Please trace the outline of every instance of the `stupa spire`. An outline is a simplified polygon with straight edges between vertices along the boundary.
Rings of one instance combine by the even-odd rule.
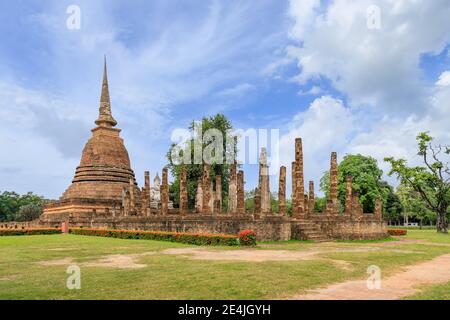
[[[107,70],[106,55],[104,58],[104,70],[102,88],[100,103],[99,113],[99,117],[95,122],[98,126],[109,127],[113,127],[117,125],[117,121],[113,117],[111,111],[111,106],[110,101],[108,81],[107,74]]]

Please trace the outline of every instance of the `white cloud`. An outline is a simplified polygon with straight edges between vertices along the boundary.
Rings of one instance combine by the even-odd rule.
[[[449,86],[450,86],[450,71],[445,71],[440,75],[439,79],[436,84],[437,85],[442,87]]]
[[[298,1],[290,1],[289,14],[296,17],[295,23],[290,32],[290,35],[294,38],[300,39],[304,37],[309,30],[311,25],[316,21],[317,10],[320,6],[320,0],[302,0]]]
[[[421,112],[428,94],[426,87],[420,76],[421,71],[418,67],[421,55],[430,52],[436,53],[442,51],[450,39],[450,6],[447,0],[401,2],[389,0],[339,0],[331,1],[328,5],[322,4],[321,12],[314,10],[315,15],[310,17],[311,9],[304,13],[296,9],[304,4],[303,0],[290,0],[290,6],[294,24],[291,33],[300,45],[288,47],[289,57],[296,57],[300,72],[296,79],[301,85],[320,76],[330,79],[334,87],[349,96],[351,105],[372,105],[384,110],[394,110],[399,113],[410,112]],[[366,9],[373,4],[380,6],[382,26],[380,30],[371,30],[367,28]]]
[[[74,106],[67,105],[62,108],[61,102],[36,90],[28,90],[16,84],[0,81],[0,116],[2,123],[0,130],[0,143],[3,151],[0,160],[0,190],[11,190],[22,193],[30,191],[47,196],[57,197],[69,184],[79,159],[73,157],[80,154],[82,146],[81,141],[85,139],[84,135],[88,135],[88,131],[83,122],[71,119],[69,110]]]
[[[395,178],[386,176],[391,168],[384,161],[385,157],[405,158],[412,165],[422,165],[421,158],[417,156],[417,142],[415,138],[419,132],[429,131],[436,139],[437,144],[450,142],[450,133],[448,126],[450,115],[448,104],[450,97],[450,87],[444,88],[437,88],[432,97],[427,115],[419,117],[414,115],[403,118],[396,118],[381,115],[377,118],[365,112],[367,108],[360,110],[351,109],[341,101],[328,96],[324,96],[315,100],[306,111],[298,113],[290,123],[288,132],[281,136],[280,149],[281,163],[289,168],[294,158],[294,142],[296,137],[301,137],[303,141],[305,180],[314,180],[318,186],[324,171],[329,170],[329,156],[332,151],[338,152],[339,161],[347,154],[359,154],[374,157],[385,174],[384,178],[394,185],[398,183]]]
[[[238,97],[240,97],[251,91],[255,90],[257,88],[253,85],[248,83],[242,83],[233,87],[225,89],[219,92],[218,93],[219,96]]]
[[[443,72],[435,85],[424,82],[423,71],[419,68],[421,56],[426,53],[436,54],[444,50],[450,41],[450,6],[447,1],[337,0],[322,3],[321,7],[317,9],[317,3],[290,0],[290,11],[294,24],[289,33],[298,43],[287,48],[287,59],[296,59],[299,71],[295,79],[302,87],[323,77],[330,80],[332,87],[348,98],[348,105],[344,106],[342,102],[332,97],[324,97],[315,100],[307,110],[298,114],[292,122],[288,133],[282,137],[282,154],[286,156],[284,160],[288,165],[293,158],[294,137],[303,137],[305,160],[305,175],[313,178],[318,183],[323,171],[328,170],[329,153],[336,150],[340,159],[347,153],[359,153],[375,157],[386,174],[389,168],[383,161],[384,157],[391,156],[408,159],[412,164],[420,164],[420,159],[417,155],[416,135],[422,131],[430,131],[438,143],[450,141],[448,126],[450,122],[450,109],[448,103],[450,96],[450,71]],[[374,4],[381,8],[381,30],[369,30],[366,25],[366,9]],[[307,6],[305,13],[298,9],[303,5]],[[396,185],[395,179],[384,177]]]
[[[295,138],[301,137],[303,144],[304,161],[305,181],[312,180],[316,181],[317,187],[323,172],[329,169],[329,160],[331,152],[343,150],[354,129],[354,118],[349,109],[345,107],[342,101],[328,96],[323,96],[314,100],[307,110],[298,113],[289,124],[288,132],[281,135],[280,140],[280,163],[285,166],[290,170],[292,161],[294,160]],[[290,175],[287,182],[290,186]]]

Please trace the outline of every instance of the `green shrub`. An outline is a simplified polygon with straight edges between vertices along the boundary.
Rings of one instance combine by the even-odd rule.
[[[0,236],[13,236],[32,235],[45,235],[56,234],[60,234],[63,232],[59,229],[54,228],[56,229],[0,229]]]
[[[240,244],[237,237],[232,235],[214,234],[201,234],[181,233],[167,232],[145,231],[121,230],[111,230],[71,228],[70,233],[78,235],[93,236],[108,237],[124,239],[138,239],[162,241],[177,242],[196,245],[225,246],[236,246]]]

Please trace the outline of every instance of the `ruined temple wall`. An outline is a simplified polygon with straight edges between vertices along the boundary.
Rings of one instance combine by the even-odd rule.
[[[187,214],[183,216],[175,214],[175,210],[171,210],[167,216],[156,215],[148,217],[137,216],[119,217],[114,218],[109,216],[89,214],[79,215],[75,219],[67,215],[53,215],[44,219],[23,223],[9,222],[11,223],[0,224],[0,228],[4,227],[11,228],[58,228],[64,220],[68,220],[71,227],[110,229],[139,230],[197,233],[209,233],[236,234],[244,230],[254,230],[257,234],[257,241],[286,241],[292,239],[303,240],[304,229],[306,223],[315,228],[328,239],[333,240],[339,239],[350,240],[379,239],[388,236],[386,224],[373,214],[366,214],[358,219],[351,219],[347,215],[335,216],[330,216],[318,214],[313,216],[306,220],[299,220],[277,215],[265,215],[258,219],[251,215],[232,216],[224,215]]]
[[[186,215],[184,216],[174,214],[170,214],[165,216],[139,217],[116,217],[116,218],[97,216],[92,216],[78,217],[74,219],[69,218],[70,227],[74,228],[78,227],[108,229],[141,230],[175,232],[203,233],[237,234],[241,231],[246,230],[252,230],[256,232],[258,241],[286,241],[290,239],[291,235],[291,226],[290,221],[287,217],[273,216],[268,216],[261,219],[254,219],[253,215],[243,216],[228,216],[197,214]],[[53,228],[59,226],[62,221],[62,217],[59,219],[48,219],[40,222],[40,227],[49,227]]]
[[[338,240],[358,240],[379,239],[388,237],[387,226],[385,222],[374,214],[365,214],[357,219],[352,219],[347,215],[325,215],[317,214],[309,217],[308,221],[313,223],[317,226],[321,233],[329,239]],[[295,232],[295,228],[301,227],[299,223],[293,222],[293,229],[294,227],[293,235]]]

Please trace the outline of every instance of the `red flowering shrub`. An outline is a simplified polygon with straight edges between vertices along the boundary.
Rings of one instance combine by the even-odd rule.
[[[401,229],[388,229],[388,231],[389,235],[394,236],[403,236],[407,234],[407,230]]]
[[[35,228],[37,229],[0,229],[0,236],[11,236],[32,235],[41,235],[58,234],[62,233],[60,228],[56,229],[58,228],[52,229],[39,229]]]
[[[250,230],[246,230],[242,231],[238,234],[239,242],[241,246],[255,246],[256,244],[256,234],[254,231]]]
[[[87,229],[75,228],[71,228],[70,233],[78,235],[93,236],[108,237],[126,239],[136,239],[151,240],[164,241],[177,242],[196,245],[211,245],[234,246],[240,245],[239,244],[237,237],[232,235],[216,234],[199,234],[183,233],[151,231],[118,230]]]

